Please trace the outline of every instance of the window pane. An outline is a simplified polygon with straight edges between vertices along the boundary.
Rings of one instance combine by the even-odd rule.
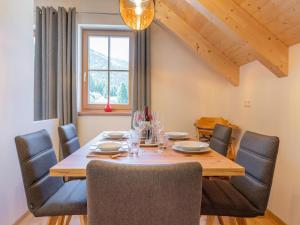
[[[129,104],[129,73],[127,72],[111,72],[110,75],[110,100],[111,104]]]
[[[129,66],[129,37],[111,37],[110,50],[110,69],[113,70],[128,70]]]
[[[89,37],[89,70],[104,70],[108,69],[108,37],[90,36]]]
[[[95,71],[91,71],[89,72],[88,81],[88,104],[105,104],[107,103],[108,95],[108,73],[106,72]]]

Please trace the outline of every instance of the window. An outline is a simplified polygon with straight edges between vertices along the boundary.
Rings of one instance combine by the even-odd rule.
[[[82,107],[83,111],[95,110],[99,110],[103,109],[109,100],[111,105],[114,110],[130,110],[131,108],[132,93],[131,89],[132,85],[133,59],[133,34],[129,31],[113,31],[91,30],[83,30],[83,58],[82,66],[83,70],[82,85]]]

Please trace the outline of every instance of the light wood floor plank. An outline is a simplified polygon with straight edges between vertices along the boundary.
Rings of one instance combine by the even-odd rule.
[[[247,219],[247,225],[282,225],[277,223],[268,216],[264,216],[266,217],[260,217],[251,219]],[[27,217],[24,220],[17,224],[20,225],[47,225],[48,219],[47,217],[43,218],[35,218],[31,215]],[[73,216],[71,221],[70,224],[71,225],[80,225],[80,221],[79,216]],[[206,225],[206,216],[201,216],[201,221],[200,225]],[[218,221],[216,219],[214,225],[220,225]]]

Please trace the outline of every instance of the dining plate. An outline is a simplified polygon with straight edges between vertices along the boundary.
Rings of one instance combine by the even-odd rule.
[[[127,137],[127,132],[125,131],[106,131],[108,132],[104,132],[104,136],[105,138],[116,139],[121,139]]]
[[[89,157],[97,156],[100,155],[98,156],[105,155],[114,155],[122,153],[127,153],[128,151],[121,148],[121,149],[114,151],[102,151],[98,149],[97,150],[93,150],[86,156]]]
[[[188,151],[195,151],[199,150],[198,151],[204,148],[208,148],[209,146],[209,144],[205,142],[189,141],[181,141],[179,142],[175,142],[174,145],[175,146],[183,150]]]
[[[205,153],[210,151],[210,148],[206,147],[207,148],[203,148],[196,150],[187,150],[183,149],[180,147],[174,145],[172,148],[173,150],[184,153],[192,154],[196,154]]]
[[[188,138],[188,136],[189,134],[185,132],[166,132],[166,134],[165,134],[167,138],[175,140],[180,140]]]
[[[118,150],[122,147],[122,143],[118,142],[102,142],[97,145],[97,149],[101,150],[102,151],[120,151]]]

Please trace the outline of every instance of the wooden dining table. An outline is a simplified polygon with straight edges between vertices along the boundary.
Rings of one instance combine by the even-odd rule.
[[[202,165],[203,171],[203,176],[245,176],[245,168],[211,149],[207,152],[199,154],[187,154],[175,151],[172,148],[173,141],[168,141],[168,145],[165,150],[161,150],[157,147],[142,147],[137,157],[126,154],[125,156],[114,158],[108,155],[98,155],[94,157],[90,157],[90,153],[93,151],[91,146],[95,146],[99,141],[106,141],[102,132],[99,135],[72,154],[55,165],[50,170],[50,176],[67,177],[86,177],[86,169],[89,162],[93,160],[100,160],[117,163],[146,165],[179,163],[190,162],[198,162]]]

